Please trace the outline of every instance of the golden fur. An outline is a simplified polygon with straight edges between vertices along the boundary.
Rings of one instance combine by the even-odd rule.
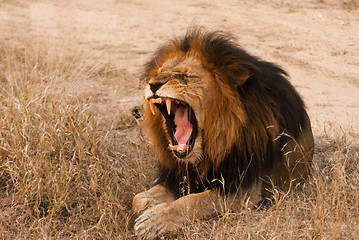
[[[159,234],[175,230],[187,219],[183,210],[188,214],[197,218],[207,217],[216,213],[222,202],[250,196],[253,203],[258,202],[262,194],[267,194],[266,187],[275,185],[284,190],[295,180],[303,181],[309,172],[313,151],[313,141],[309,119],[306,113],[302,100],[287,79],[286,73],[274,64],[263,61],[250,55],[233,42],[231,38],[220,32],[209,33],[196,29],[191,31],[182,39],[175,39],[158,49],[152,60],[145,65],[144,77],[146,84],[145,91],[144,120],[143,126],[159,160],[159,176],[153,188],[137,195],[133,201],[134,210],[141,215],[136,221],[135,228],[137,234],[152,238]],[[181,151],[178,146],[174,147],[181,134],[191,135],[186,144],[187,152]],[[167,116],[164,101],[172,101],[172,110]],[[177,116],[180,112],[188,115],[188,121]],[[184,131],[180,133],[178,129],[182,123]]]

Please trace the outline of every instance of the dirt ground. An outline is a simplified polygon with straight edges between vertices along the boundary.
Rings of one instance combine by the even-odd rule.
[[[190,25],[202,25],[211,30],[222,30],[233,34],[241,45],[251,53],[264,59],[278,63],[290,74],[292,81],[305,100],[315,133],[322,131],[324,126],[329,122],[345,127],[349,126],[358,130],[359,107],[359,25],[358,2],[334,0],[268,1],[263,0],[249,1],[232,0],[228,1],[167,1],[113,0],[101,1],[97,0],[87,1],[24,1],[2,0],[0,4],[0,38],[23,44],[35,44],[39,49],[45,46],[51,51],[65,55],[76,55],[88,60],[108,63],[112,66],[108,71],[123,71],[123,76],[116,82],[89,82],[84,79],[74,87],[74,91],[97,95],[104,101],[100,110],[114,112],[130,107],[142,101],[142,90],[138,80],[141,67],[154,51],[159,44],[175,35],[182,35]]]

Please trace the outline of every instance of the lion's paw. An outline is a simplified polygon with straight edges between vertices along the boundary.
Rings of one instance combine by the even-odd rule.
[[[162,203],[151,208],[147,210],[135,220],[135,224],[134,228],[137,236],[143,236],[147,239],[153,239],[157,236],[176,231],[182,222],[181,216],[177,216],[173,214],[170,203]]]
[[[133,210],[138,214],[142,213],[143,211],[161,203],[163,203],[162,202],[158,200],[151,195],[146,192],[141,192],[134,197],[133,202]]]

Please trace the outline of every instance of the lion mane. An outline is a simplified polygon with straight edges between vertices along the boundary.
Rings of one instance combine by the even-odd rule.
[[[241,189],[248,189],[260,179],[264,180],[262,194],[272,185],[285,189],[295,180],[303,180],[308,175],[313,154],[313,140],[310,123],[302,99],[288,80],[288,74],[277,65],[262,60],[249,54],[234,42],[233,38],[223,32],[209,32],[199,29],[192,29],[182,38],[176,38],[161,46],[145,66],[143,77],[146,83],[143,127],[159,160],[159,175],[155,184],[161,184],[171,191],[176,198],[193,193],[203,192],[207,189],[215,189],[226,194],[234,193]]]

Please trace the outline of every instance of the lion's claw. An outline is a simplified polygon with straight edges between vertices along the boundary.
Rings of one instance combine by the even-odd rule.
[[[136,213],[140,213],[160,203],[159,201],[153,198],[145,192],[143,192],[135,196],[134,201],[134,209]]]
[[[173,220],[177,221],[181,219],[175,219],[171,218],[170,204],[166,203],[162,203],[144,211],[142,215],[141,215],[135,220],[135,224],[134,229],[137,236],[142,236],[146,239],[153,239],[157,236],[165,233],[174,231],[176,228],[176,224]]]

